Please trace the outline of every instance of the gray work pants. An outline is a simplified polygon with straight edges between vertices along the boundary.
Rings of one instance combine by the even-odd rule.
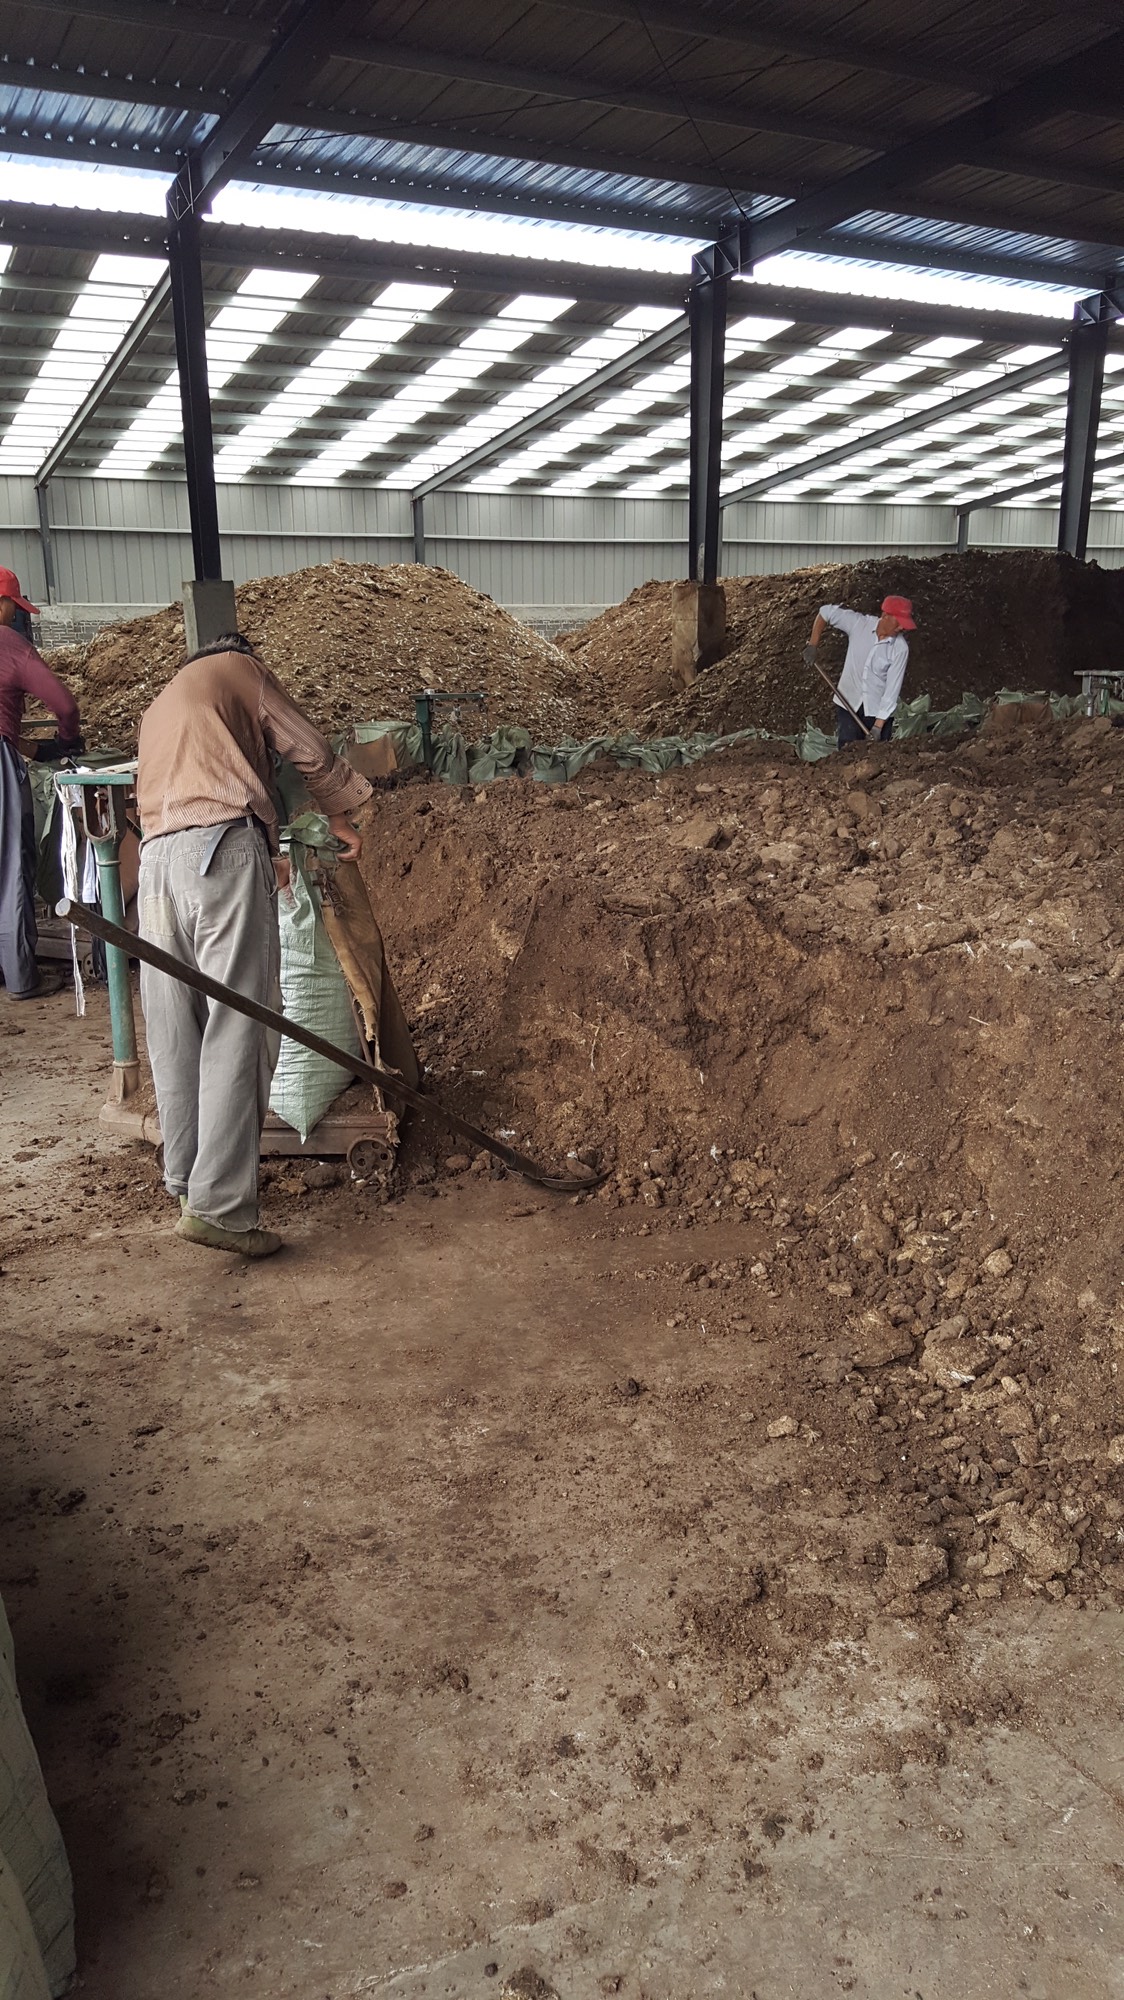
[[[37,934],[34,897],[36,868],[36,852],[33,803],[26,766],[15,745],[0,737],[0,973],[9,992],[19,994],[35,990],[40,976],[36,960]]]
[[[173,1195],[187,1194],[190,1211],[206,1220],[239,1232],[257,1226],[260,1140],[278,1048],[278,1037],[248,1018],[141,963],[141,995],[163,1139],[165,1185]],[[280,955],[274,873],[266,841],[257,829],[238,822],[227,830],[202,873],[216,830],[206,827],[157,837],[142,845],[138,901],[141,935],[172,955],[262,1004],[280,1005]]]

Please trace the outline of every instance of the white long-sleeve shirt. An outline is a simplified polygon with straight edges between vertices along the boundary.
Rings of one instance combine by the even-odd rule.
[[[849,635],[844,667],[838,685],[838,693],[856,710],[860,709],[868,721],[884,721],[894,716],[908,662],[909,652],[908,640],[900,634],[881,640],[877,638],[878,615],[857,612],[837,605],[827,604],[820,607],[820,615],[825,622]]]

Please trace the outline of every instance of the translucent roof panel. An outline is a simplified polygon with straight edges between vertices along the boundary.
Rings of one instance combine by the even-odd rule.
[[[582,299],[579,286],[544,290],[523,265],[524,288],[496,289],[504,275],[428,283],[417,266],[367,279],[359,259],[318,272],[264,264],[207,264],[207,339],[217,477],[417,489],[432,481],[510,491],[686,494],[690,378],[686,317],[672,304]],[[797,486],[821,499],[856,497],[862,483],[911,495],[943,483],[951,497],[990,475],[1001,454],[1036,447],[1047,470],[1061,443],[1067,383],[1059,345],[1027,338],[1027,317],[981,320],[961,333],[933,333],[934,312],[827,296],[761,293],[786,309],[730,314],[724,408],[724,497],[747,487],[774,494]],[[11,360],[0,398],[0,464],[35,472],[144,300],[159,264],[20,247],[10,251],[0,287],[0,334]],[[68,451],[66,470],[127,477],[182,476],[181,411],[168,319],[154,324]],[[1105,431],[1124,420],[1121,337],[1113,333],[1104,398]],[[734,292],[739,307],[754,288]]]

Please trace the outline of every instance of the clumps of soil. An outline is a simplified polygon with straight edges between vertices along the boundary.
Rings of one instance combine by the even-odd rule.
[[[830,722],[831,694],[801,658],[816,611],[827,601],[876,612],[888,593],[912,598],[918,627],[911,639],[905,698],[928,691],[934,710],[954,706],[965,690],[984,695],[1003,687],[1078,692],[1074,675],[1118,656],[1124,631],[1124,576],[1060,555],[1015,551],[997,553],[969,552],[921,559],[899,556],[822,565],[778,575],[726,579],[727,634],[722,658],[684,692],[670,671],[672,583],[649,583],[559,643],[588,678],[605,684],[610,720],[648,734],[728,733],[749,725],[792,734],[810,717],[826,727]],[[845,636],[831,632],[820,646],[821,661],[837,680],[845,653]]]
[[[384,566],[340,562],[250,581],[236,592],[239,628],[254,642],[263,660],[318,726],[329,733],[375,718],[414,719],[414,696],[418,691],[485,692],[488,698],[486,727],[520,723],[543,741],[555,742],[569,732],[586,733],[599,713],[564,654],[490,600],[444,569],[412,564]],[[156,613],[107,627],[84,646],[54,649],[49,660],[79,700],[87,741],[125,751],[134,747],[140,715],[185,659],[182,607],[176,603]],[[465,729],[475,732],[481,713],[474,706],[465,710]]]
[[[1015,1592],[1087,1599],[1124,1589],[1124,1419],[1119,1180],[1124,1116],[1111,1080],[1124,940],[1117,886],[1124,738],[1106,723],[1079,721],[852,752],[809,768],[758,745],[658,779],[601,768],[562,788],[516,781],[461,793],[436,786],[387,796],[374,805],[363,865],[433,1092],[539,1157],[597,1159],[610,1176],[594,1196],[607,1232],[666,1242],[663,1264],[635,1272],[689,1343],[695,1329],[745,1358],[744,1389],[723,1402],[703,1387],[674,1414],[684,1466],[717,1468],[710,1499],[669,1467],[652,1486],[652,1517],[691,1550],[682,1644],[729,1657],[736,1686],[751,1695],[813,1631],[861,1631],[861,1608],[940,1619]],[[760,1509],[816,1520],[808,1576],[735,1573],[710,1540],[705,1510],[741,1465]]]

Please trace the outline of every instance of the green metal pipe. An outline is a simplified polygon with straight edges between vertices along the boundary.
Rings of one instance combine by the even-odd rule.
[[[121,1088],[117,1094],[127,1097],[135,1089],[138,1073],[138,1052],[128,955],[116,946],[105,943],[105,950],[114,1065]],[[124,928],[125,913],[120,874],[120,841],[116,836],[91,838],[98,869],[100,906],[107,919],[119,927]]]

